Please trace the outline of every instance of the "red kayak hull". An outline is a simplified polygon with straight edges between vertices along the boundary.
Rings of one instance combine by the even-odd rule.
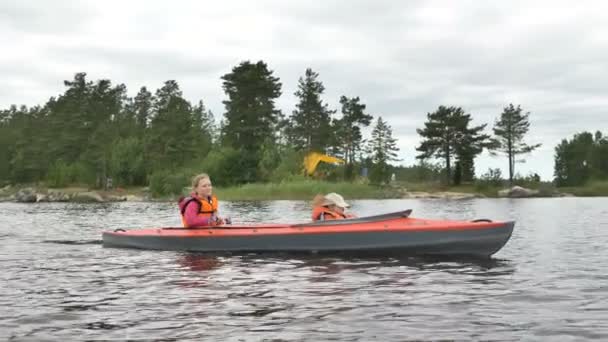
[[[408,217],[411,211],[400,212],[348,220],[316,222],[305,224],[276,224],[232,225],[192,228],[173,227],[109,231],[103,233],[103,244],[107,247],[119,247],[164,250],[178,250],[204,252],[277,252],[302,251],[325,252],[366,251],[380,252],[387,251],[409,254],[425,254],[489,256],[495,253],[504,246],[512,234],[514,222],[492,222],[486,219],[482,222],[433,220]]]

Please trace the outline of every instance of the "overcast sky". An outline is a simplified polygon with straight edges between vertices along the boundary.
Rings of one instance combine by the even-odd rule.
[[[441,105],[461,106],[472,115],[476,124],[489,123],[487,132],[504,107],[512,102],[531,112],[531,129],[527,141],[544,145],[529,156],[526,163],[516,165],[520,173],[538,172],[544,180],[552,178],[554,146],[576,132],[601,130],[608,135],[608,3],[600,1],[317,1],[58,1],[0,0],[0,77],[0,109],[15,104],[37,105],[64,91],[63,81],[84,70],[91,81],[103,78],[127,85],[132,97],[142,85],[154,90],[170,79],[178,80],[186,98],[193,102],[202,99],[219,120],[224,111],[220,77],[243,60],[264,60],[283,83],[283,95],[277,103],[284,113],[290,114],[294,108],[296,82],[308,66],[318,72],[326,88],[325,101],[337,109],[340,95],[358,96],[367,104],[369,113],[387,120],[399,141],[402,164],[413,164],[419,137],[414,129],[422,127],[427,115]],[[493,166],[507,170],[506,158],[495,158],[484,155],[477,160],[478,175]]]

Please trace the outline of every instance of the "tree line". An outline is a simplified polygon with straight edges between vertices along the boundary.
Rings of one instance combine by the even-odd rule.
[[[370,139],[363,139],[362,128],[372,125],[373,117],[359,97],[340,96],[340,115],[323,101],[325,88],[316,72],[308,68],[299,80],[295,95],[298,101],[291,115],[285,115],[274,103],[282,94],[282,84],[265,63],[244,61],[220,78],[226,98],[223,102],[225,109],[218,126],[212,112],[206,108],[202,100],[193,104],[186,100],[177,82],[171,79],[154,92],[142,86],[134,98],[129,98],[125,84],[114,84],[108,79],[89,81],[84,73],[77,73],[72,80],[64,82],[66,87],[64,93],[49,99],[45,104],[31,107],[13,106],[0,112],[0,180],[17,183],[45,182],[50,186],[63,186],[75,184],[103,187],[109,177],[118,186],[149,185],[158,193],[169,193],[181,188],[192,174],[203,170],[210,173],[217,184],[228,185],[259,181],[279,181],[302,174],[302,160],[308,151],[317,151],[341,157],[347,161],[341,178],[352,179],[363,164],[371,169],[371,178],[378,183],[388,180],[388,164],[395,160],[398,149],[389,124],[378,115]]]
[[[444,160],[446,183],[458,185],[462,182],[472,182],[475,177],[474,159],[486,149],[492,154],[503,154],[507,156],[509,167],[509,183],[513,184],[515,173],[515,163],[517,156],[529,153],[542,145],[540,144],[529,145],[523,140],[529,129],[529,112],[524,113],[520,105],[509,104],[503,111],[495,123],[493,129],[494,136],[484,133],[487,124],[475,126],[470,126],[472,120],[471,115],[467,113],[460,107],[450,107],[440,106],[434,113],[428,113],[424,128],[416,130],[423,139],[416,149],[420,153],[417,158],[423,160],[433,157]]]
[[[332,109],[323,98],[325,90],[318,73],[309,68],[298,81],[295,108],[288,115],[277,108],[275,102],[282,94],[282,83],[265,62],[244,61],[221,77],[225,109],[218,122],[202,100],[192,103],[185,99],[177,81],[169,80],[154,92],[144,86],[131,99],[124,84],[114,84],[108,79],[88,81],[85,73],[76,73],[73,80],[65,81],[65,92],[49,99],[44,105],[12,107],[0,111],[0,181],[18,183],[46,182],[50,187],[77,184],[104,187],[110,177],[117,186],[149,185],[155,193],[178,193],[190,176],[204,170],[211,174],[216,184],[223,185],[287,180],[302,174],[302,161],[306,152],[317,151],[344,158],[346,165],[329,173],[329,179],[352,180],[366,168],[373,183],[386,183],[392,174],[418,180],[441,180],[446,184],[459,184],[475,180],[475,159],[483,150],[506,156],[509,171],[508,180],[512,185],[516,176],[516,163],[523,161],[522,156],[535,150],[541,144],[527,144],[524,139],[530,128],[529,114],[518,105],[509,104],[495,121],[491,134],[486,133],[487,124],[472,126],[472,116],[461,107],[441,106],[426,115],[424,127],[416,129],[422,140],[416,148],[420,164],[408,168],[393,166],[399,149],[390,124],[380,116],[373,117],[360,97],[341,95],[338,109]],[[555,149],[555,183],[560,186],[584,184],[589,179],[608,179],[608,139],[598,131],[595,135],[586,132],[577,134],[570,140],[564,139]],[[489,170],[482,178],[502,181],[500,170]],[[371,135],[364,139],[363,128],[372,126]]]
[[[608,179],[608,137],[603,135],[600,131],[596,131],[595,134],[588,132],[576,133],[570,140],[564,139],[555,147],[555,183],[559,186],[580,186],[591,180],[604,180]]]
[[[516,163],[525,161],[523,156],[537,149],[541,144],[527,144],[524,139],[530,128],[529,112],[524,112],[520,105],[508,104],[496,120],[492,129],[493,135],[484,133],[487,124],[471,126],[471,116],[460,107],[450,107],[440,106],[434,113],[428,113],[424,128],[416,130],[423,139],[416,149],[420,152],[416,158],[424,161],[432,157],[443,161],[443,169],[433,174],[442,174],[446,183],[458,185],[462,182],[471,182],[475,179],[474,159],[485,149],[492,155],[503,155],[507,157],[508,169],[508,183],[513,185],[516,176],[525,183],[541,181],[537,173],[523,177],[516,174]],[[554,182],[556,186],[580,186],[591,180],[608,180],[608,138],[598,131],[594,134],[585,132],[575,134],[571,140],[565,139],[555,148]],[[480,177],[496,185],[502,185],[502,174],[499,169],[491,169]]]

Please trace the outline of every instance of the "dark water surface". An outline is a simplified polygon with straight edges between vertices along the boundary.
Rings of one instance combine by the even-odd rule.
[[[510,242],[490,260],[435,260],[415,258],[341,257],[278,255],[217,255],[102,248],[101,232],[106,229],[180,225],[176,207],[169,203],[61,204],[24,204],[0,203],[0,340],[126,340],[311,341],[496,340],[507,341],[530,340],[557,341],[608,340],[608,198],[562,198],[558,199],[401,200],[355,201],[353,210],[361,216],[412,208],[414,217],[462,219],[486,218],[517,220]],[[306,220],[310,212],[307,203],[295,201],[222,203],[221,210],[240,222],[293,222]]]

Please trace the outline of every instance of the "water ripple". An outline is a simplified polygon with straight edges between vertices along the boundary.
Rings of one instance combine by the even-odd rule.
[[[513,236],[506,247],[491,260],[396,257],[330,256],[276,254],[204,254],[103,248],[100,244],[100,231],[119,228],[169,226],[180,224],[172,203],[60,204],[0,204],[0,259],[2,286],[0,290],[0,339],[19,340],[140,340],[179,341],[221,340],[232,341],[333,341],[482,340],[505,341],[534,340],[608,340],[608,267],[607,199],[578,199],[480,200],[466,201],[415,200],[353,201],[353,209],[362,215],[413,207],[416,216],[461,219],[487,217],[518,220]],[[274,202],[223,203],[222,211],[244,222],[255,222],[259,216],[272,221],[303,221],[309,214],[305,202],[278,201]]]

